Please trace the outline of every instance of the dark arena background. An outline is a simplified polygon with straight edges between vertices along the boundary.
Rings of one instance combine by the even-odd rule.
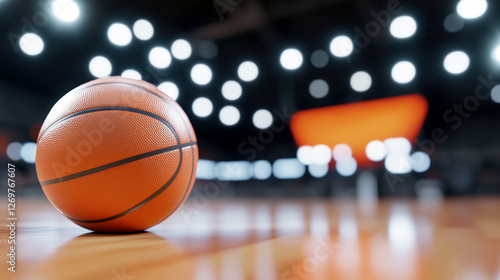
[[[0,0],[0,163],[1,262],[0,279],[235,279],[373,279],[500,280],[500,6],[495,0],[454,0],[432,1],[402,0],[259,0],[109,1],[55,0],[26,1]],[[70,137],[59,131],[61,148],[42,153],[38,137],[47,116],[58,100],[77,87],[92,80],[111,76],[147,81],[162,99],[177,102],[190,120],[197,138],[188,143],[199,149],[199,161],[192,154],[193,174],[183,200],[167,219],[144,231],[122,234],[118,226],[113,233],[92,232],[78,225],[85,216],[71,216],[51,198],[41,172],[41,154],[58,156],[74,169],[81,163],[108,156],[83,132],[78,146],[65,142]],[[123,213],[98,214],[109,203],[96,203],[106,192],[126,204],[122,191],[94,179],[91,194],[77,194],[64,200],[69,208],[78,206],[71,199],[84,200],[85,208],[103,222],[130,214],[145,215],[137,209],[158,198],[152,196]],[[81,177],[97,173],[112,181],[107,169],[123,164],[111,159],[126,140],[117,137],[109,148],[109,163],[76,174]],[[166,161],[161,168],[136,174],[145,178],[132,189],[140,193],[156,178],[176,168],[177,162]],[[134,144],[140,147],[155,143],[158,130],[151,125]],[[130,108],[144,101],[123,97]],[[168,197],[174,190],[166,185],[162,191]],[[168,116],[173,115],[171,107],[165,107]],[[67,174],[64,180],[80,180]],[[70,109],[73,103],[55,108]]]

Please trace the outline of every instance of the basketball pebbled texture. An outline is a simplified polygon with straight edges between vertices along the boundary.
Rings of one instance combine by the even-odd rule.
[[[172,214],[186,199],[194,183],[198,158],[198,151],[195,133],[187,116],[177,103],[150,83],[119,77],[107,77],[86,83],[69,92],[56,103],[49,113],[39,133],[36,160],[37,175],[45,195],[55,208],[75,223],[85,228],[99,232],[132,232],[144,230],[157,224]]]

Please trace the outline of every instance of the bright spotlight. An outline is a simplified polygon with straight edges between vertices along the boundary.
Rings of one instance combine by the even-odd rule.
[[[273,116],[270,111],[264,109],[260,109],[255,112],[252,119],[254,126],[258,128],[259,129],[266,129],[270,127],[272,125],[273,121]]]
[[[483,15],[486,11],[488,7],[488,4],[486,0],[461,0],[457,5],[456,9],[458,14],[465,19],[472,19],[477,18]]]
[[[227,126],[232,126],[236,124],[237,124],[240,119],[240,112],[236,107],[232,106],[224,106],[219,113],[219,118],[222,124],[226,125]]]
[[[470,62],[470,60],[468,56],[465,52],[459,51],[454,51],[446,56],[444,62],[444,67],[449,73],[454,74],[460,74],[464,72],[468,69]]]
[[[347,177],[351,176],[356,172],[357,168],[357,163],[355,159],[353,158],[346,158],[336,163],[335,167],[338,173],[342,176]]]
[[[280,62],[283,68],[287,69],[288,70],[293,70],[297,69],[302,65],[303,61],[303,57],[300,51],[296,49],[291,48],[284,51],[283,51],[280,57]]]
[[[384,143],[388,155],[409,155],[411,151],[412,147],[412,145],[410,141],[406,138],[402,137],[399,137],[395,138],[389,138],[384,141]]]
[[[171,63],[172,58],[170,53],[166,48],[160,47],[155,47],[150,51],[149,56],[149,60],[152,65],[157,68],[164,69],[162,68],[167,68]]]
[[[73,22],[77,20],[79,16],[80,12],[79,6],[73,1],[71,0],[54,0],[51,7],[52,11],[56,17],[60,20],[64,22]]]
[[[252,81],[256,79],[259,73],[259,72],[258,68],[256,64],[250,61],[246,61],[242,63],[241,63],[238,68],[238,75],[241,80],[248,82]]]
[[[225,99],[232,101],[236,100],[240,98],[242,94],[242,88],[240,84],[238,82],[230,80],[230,81],[225,82],[222,87],[222,94]]]
[[[384,163],[386,168],[390,173],[397,174],[406,174],[411,172],[412,170],[411,159],[409,155],[403,154],[389,154],[386,158]]]
[[[199,85],[205,85],[209,83],[211,81],[212,77],[212,72],[210,68],[207,65],[203,64],[195,64],[191,70],[191,78],[193,82]]]
[[[147,40],[151,39],[154,34],[154,29],[152,25],[149,21],[143,19],[139,19],[134,23],[133,28],[134,35],[140,40]]]
[[[44,47],[44,43],[41,37],[34,33],[27,33],[23,35],[22,35],[19,41],[19,45],[22,51],[28,55],[33,56],[40,54],[43,51]]]
[[[354,73],[351,78],[350,80],[350,84],[353,90],[357,91],[358,92],[364,92],[368,90],[371,86],[372,85],[372,81],[371,77],[367,72],[363,71],[359,71],[355,73]]]
[[[376,162],[380,161],[384,159],[387,153],[384,143],[378,140],[374,140],[369,143],[368,144],[366,148],[366,154],[368,158],[372,161]]]
[[[354,46],[352,41],[349,37],[345,36],[339,36],[334,38],[331,42],[330,46],[330,50],[333,55],[337,57],[344,57],[349,56],[352,52],[354,48]]]
[[[169,82],[164,82],[158,85],[158,89],[159,89],[170,97],[176,101],[179,95],[179,90],[175,83]]]
[[[21,149],[20,152],[21,157],[25,162],[30,163],[35,163],[36,152],[37,146],[35,143],[31,142],[26,142],[28,143],[23,144]]]
[[[112,71],[112,66],[110,61],[106,58],[102,56],[96,56],[90,61],[89,65],[89,69],[92,75],[98,78],[106,77],[110,75]]]
[[[492,53],[492,58],[497,61],[496,62],[500,63],[500,45],[498,46],[494,49]]]
[[[211,101],[207,98],[203,97],[199,97],[193,102],[192,107],[193,113],[199,117],[206,117],[210,115],[212,113],[213,109],[213,105]]]
[[[142,75],[137,71],[132,69],[128,69],[124,71],[123,71],[121,75],[122,77],[127,78],[133,79],[140,80],[142,79]]]
[[[312,81],[309,87],[309,91],[312,97],[313,96],[315,98],[321,98],[325,97],[328,93],[329,89],[327,82],[321,79],[317,79],[313,81]]]
[[[329,163],[332,159],[332,153],[331,148],[326,145],[320,144],[314,146],[312,151],[313,157],[313,164],[321,165],[325,165]]]
[[[125,25],[121,23],[114,23],[108,28],[107,35],[109,40],[114,44],[118,46],[125,46],[129,44],[131,42],[132,38],[132,33],[129,28]]]
[[[192,52],[192,48],[189,42],[185,40],[181,39],[177,39],[179,40],[174,41],[171,48],[172,54],[176,59],[183,60],[187,59],[191,56]]]
[[[410,160],[413,170],[416,172],[422,173],[427,171],[430,168],[431,162],[429,155],[423,152],[418,151],[413,154],[412,153]]]
[[[414,35],[417,29],[417,24],[415,20],[411,17],[409,16],[401,16],[396,18],[392,21],[392,22],[390,26],[390,33],[396,38],[402,39],[412,37],[410,36]]]
[[[415,77],[416,73],[416,69],[414,65],[410,62],[406,61],[401,61],[394,65],[394,66],[391,73],[393,80],[397,82],[397,83],[404,84],[411,82]]]
[[[297,159],[301,164],[305,165],[309,165],[314,163],[314,151],[312,146],[306,145],[298,148],[297,153]]]

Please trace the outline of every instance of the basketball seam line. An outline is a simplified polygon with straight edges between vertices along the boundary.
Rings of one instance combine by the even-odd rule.
[[[68,181],[89,175],[112,168],[146,158],[186,147],[196,145],[196,142],[190,142],[181,144],[160,149],[136,155],[123,159],[93,168],[79,172],[64,176],[40,182],[41,186],[45,186],[54,184]]]
[[[90,88],[95,86],[111,84],[118,85],[127,85],[138,89],[143,90],[159,98],[164,101],[168,104],[171,105],[171,101],[143,87],[137,85],[121,82],[103,82],[105,83],[100,83],[94,84],[78,89],[78,91],[82,91],[81,90]],[[187,129],[188,137],[189,135],[189,140],[192,141],[192,138],[189,129]],[[184,119],[183,116],[180,116],[183,123],[186,128],[188,128]],[[175,110],[176,110],[179,114],[177,106],[173,106]]]
[[[159,116],[153,113],[149,112],[143,110],[130,107],[116,106],[103,106],[99,107],[91,108],[76,112],[62,118],[50,125],[43,133],[38,140],[39,144],[45,134],[55,126],[65,121],[74,117],[88,113],[103,111],[124,111],[137,113],[145,115],[154,118],[163,123],[171,130],[177,139],[178,144],[180,142],[177,135],[175,131],[168,122]]]
[[[167,182],[159,189],[145,199],[134,206],[118,214],[106,218],[95,220],[81,220],[67,216],[71,220],[82,223],[98,223],[110,221],[127,215],[143,206],[155,198],[159,195],[176,179],[182,165],[182,149],[180,149],[180,158],[178,166],[175,172]]]

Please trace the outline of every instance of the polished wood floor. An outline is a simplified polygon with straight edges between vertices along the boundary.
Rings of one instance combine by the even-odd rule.
[[[500,280],[500,198],[465,198],[430,202],[414,200],[383,200],[376,203],[358,203],[354,200],[274,200],[268,199],[250,200],[238,199],[197,202],[190,201],[171,218],[146,232],[126,235],[109,235],[92,233],[75,225],[61,215],[44,199],[22,199],[18,200],[17,263],[15,273],[7,271],[6,257],[7,245],[5,237],[8,233],[5,227],[1,229],[2,239],[0,246],[3,257],[0,279],[95,280],[194,279],[262,280],[351,279],[409,280],[413,279],[466,280]]]

